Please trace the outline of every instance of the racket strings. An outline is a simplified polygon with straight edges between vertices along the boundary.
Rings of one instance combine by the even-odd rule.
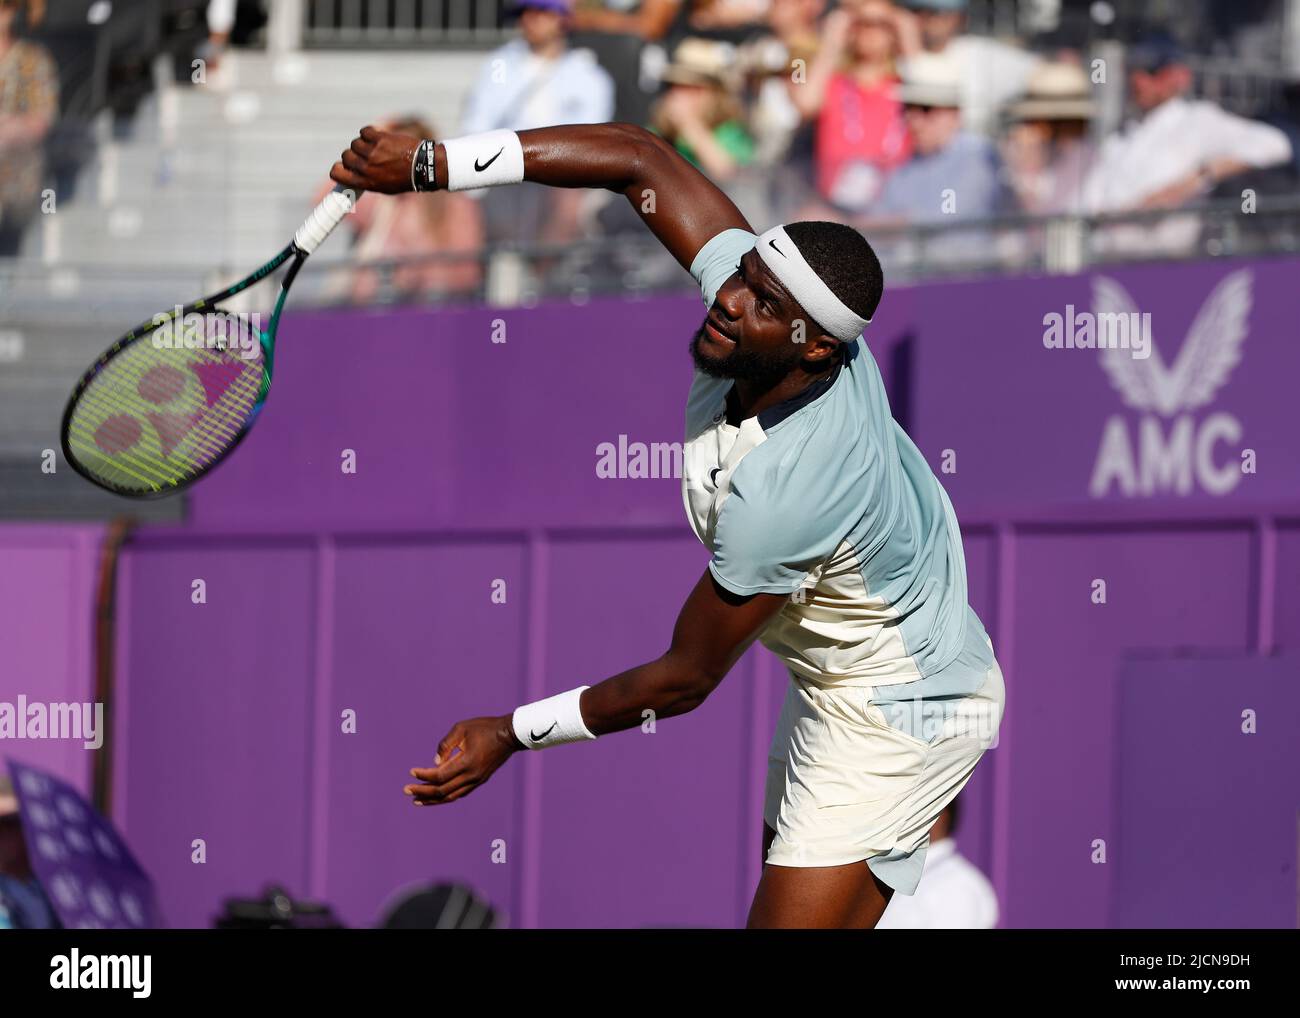
[[[153,455],[159,454],[189,466],[200,466],[209,456],[218,454],[237,432],[243,416],[228,411],[247,401],[250,385],[249,372],[240,371],[222,400],[204,413],[195,393],[168,392],[165,387],[170,384],[179,389],[194,385],[184,372],[187,367],[192,371],[200,364],[221,365],[226,363],[222,357],[204,350],[191,350],[171,359],[182,363],[172,364],[152,356],[121,356],[99,383],[89,386],[85,394],[86,408],[105,421],[113,415],[127,415],[127,421],[153,420],[182,433],[167,436],[155,429],[145,447]],[[107,450],[128,460],[140,458],[130,449]],[[192,446],[198,455],[194,457],[187,455],[186,446]]]
[[[80,448],[85,450],[102,449],[102,434],[99,429],[123,412],[136,413],[143,409],[140,400],[123,400],[118,392],[100,395],[101,385],[86,393],[86,410],[104,418],[93,433],[83,424],[74,421],[69,432],[81,439]],[[173,471],[159,469],[159,458],[166,456],[160,440],[155,439],[158,450],[149,449],[149,455],[134,453],[129,447],[113,451],[115,467],[152,486],[158,483],[170,483]],[[214,456],[220,453],[223,443],[217,432],[199,422],[192,427],[194,431],[200,432],[200,438],[192,441],[198,452]],[[169,457],[187,472],[195,472],[201,464],[202,457],[197,461],[186,454],[184,449],[172,449]],[[122,434],[122,429],[109,428],[108,434],[109,439]],[[133,444],[126,435],[122,435],[124,446]]]
[[[73,420],[69,433],[81,440],[72,447],[83,455],[83,464],[112,480],[111,472],[120,471],[154,490],[193,475],[223,452],[241,432],[244,415],[190,411],[192,415],[165,417],[144,401],[131,395],[132,389],[144,379],[143,373],[126,373],[121,386],[93,385],[85,393],[83,417],[100,421],[95,427]],[[251,402],[252,384],[233,387],[230,394],[234,402]],[[169,431],[185,431],[181,440],[160,433],[160,427]],[[210,357],[197,353],[194,360],[211,361]]]
[[[203,471],[238,441],[257,410],[264,372],[260,331],[242,317],[225,313],[203,316],[201,330],[186,322],[183,342],[155,344],[153,330],[125,346],[103,363],[84,384],[68,416],[68,449],[80,468],[111,487],[129,492],[150,493],[173,487]],[[231,340],[230,324],[234,323],[239,350]]]
[[[85,395],[88,404],[99,407],[107,416],[115,412],[126,412],[145,416],[157,411],[156,400],[147,401],[139,395],[147,372],[155,370],[158,365],[150,365],[141,357],[142,364],[133,372],[129,363],[125,363],[118,369],[117,388],[106,392],[107,386],[91,386]],[[225,422],[220,420],[211,423],[201,418],[193,422],[192,430],[199,432],[201,439],[209,439],[206,450],[202,440],[192,443],[212,454],[218,453],[234,434],[217,432],[216,427]],[[205,351],[193,351],[196,362],[222,363]],[[232,393],[238,401],[239,396],[248,394],[233,388],[246,380],[242,373],[232,385]],[[183,461],[188,458],[180,451],[175,454]]]
[[[197,458],[188,455],[185,448],[165,448],[160,437],[150,435],[149,429],[138,422],[148,411],[141,415],[138,401],[123,399],[121,393],[100,394],[101,386],[96,386],[94,392],[88,392],[83,415],[101,419],[92,432],[90,425],[72,423],[69,434],[81,441],[73,441],[73,448],[80,452],[88,465],[102,473],[107,473],[106,467],[122,471],[154,488],[195,471],[202,462],[203,454],[217,455],[220,445],[206,443],[191,434],[189,443],[194,446]],[[131,425],[122,421],[135,422],[136,431],[132,432]],[[193,431],[208,430],[195,425]]]

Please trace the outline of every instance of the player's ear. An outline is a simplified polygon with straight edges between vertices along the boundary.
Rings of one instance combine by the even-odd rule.
[[[827,335],[814,325],[811,334],[804,344],[804,360],[814,362],[819,366],[830,362],[840,353],[841,341],[834,337]]]

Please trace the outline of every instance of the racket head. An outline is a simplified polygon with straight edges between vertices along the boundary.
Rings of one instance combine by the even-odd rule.
[[[260,316],[225,311],[205,300],[195,305],[160,314],[114,343],[88,370],[75,387],[63,414],[61,438],[65,459],[83,477],[113,493],[132,498],[158,498],[177,492],[212,470],[236,448],[256,420],[269,390],[275,324],[263,331]]]

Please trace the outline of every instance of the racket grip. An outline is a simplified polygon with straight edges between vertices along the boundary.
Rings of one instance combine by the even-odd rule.
[[[295,234],[293,244],[306,255],[311,255],[352,209],[363,192],[353,188],[345,188],[338,184],[333,191],[325,197],[307,218]]]

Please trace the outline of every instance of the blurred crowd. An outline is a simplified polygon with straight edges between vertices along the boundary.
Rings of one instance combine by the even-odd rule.
[[[1021,222],[1021,239],[1033,233],[1022,217],[1097,216],[1189,209],[1213,197],[1296,193],[1295,120],[1281,102],[1243,117],[1202,94],[1197,69],[1207,35],[1227,40],[1227,25],[1249,41],[1282,24],[1282,2],[1197,0],[1186,22],[1147,23],[1107,4],[1060,0],[1051,29],[1015,36],[972,25],[967,0],[511,0],[503,15],[518,30],[508,42],[485,55],[458,122],[432,124],[417,115],[394,116],[389,125],[425,137],[614,120],[640,124],[660,134],[730,193],[756,226],[811,217],[848,222],[878,239],[888,262],[910,232],[944,236],[930,247],[928,261],[986,259],[1006,240],[985,224]],[[136,25],[118,4],[91,48],[112,69],[107,96],[87,97],[78,70],[77,27],[84,36],[98,5],[91,0],[0,0],[0,256],[12,253],[38,205],[43,180],[69,178],[85,148],[75,136],[52,145],[60,109],[107,104],[127,119],[145,76],[143,54],[173,49],[181,81],[196,51],[215,64],[228,44],[253,37],[271,0],[145,0],[129,10],[151,12]],[[535,251],[528,265],[542,275],[570,267],[582,242],[644,231],[632,207],[608,194],[525,185],[463,195],[424,196],[387,207],[370,199],[352,222],[355,257],[368,261],[430,258],[380,278],[362,272],[350,284],[353,298],[366,300],[380,288],[407,295],[482,293],[490,252]],[[1201,227],[1191,213],[1093,231],[1093,249],[1177,255],[1194,249]],[[642,271],[643,248],[620,266],[616,243],[600,261],[609,272]]]
[[[96,151],[92,123],[99,114],[107,113],[114,132],[128,131],[140,103],[154,88],[154,63],[161,54],[172,57],[177,80],[190,80],[190,58],[209,40],[206,0],[0,0],[0,258],[17,254],[24,233],[42,207],[49,209],[53,195],[61,202],[74,196],[80,172]]]
[[[1184,208],[1244,190],[1285,195],[1296,191],[1296,161],[1288,129],[1230,112],[1196,94],[1191,56],[1174,32],[1156,25],[1134,25],[1124,43],[1098,57],[1096,23],[1083,32],[1006,39],[970,32],[966,0],[619,0],[579,7],[571,0],[515,0],[518,36],[485,57],[459,123],[420,127],[444,135],[612,120],[638,123],[658,133],[724,188],[757,226],[804,218],[847,222],[872,235],[887,262],[904,258],[909,227],[945,231],[927,252],[927,264],[974,263],[1035,241],[1024,217],[1100,216]],[[534,262],[544,273],[564,264],[566,249],[585,239],[643,232],[635,210],[608,195],[525,186],[441,197],[448,218],[467,225],[461,235],[494,251],[544,248],[557,253]],[[1156,221],[1111,225],[1093,232],[1090,245],[1116,255],[1178,255],[1191,251],[1201,230],[1196,216],[1165,216]],[[617,244],[607,246],[599,270],[646,272],[646,251],[639,247],[620,265]],[[1012,236],[984,229],[991,222],[1019,224]],[[411,249],[397,240],[386,254],[397,258]],[[470,272],[459,283],[471,290],[483,281]],[[1101,115],[1109,99],[1116,115]]]

